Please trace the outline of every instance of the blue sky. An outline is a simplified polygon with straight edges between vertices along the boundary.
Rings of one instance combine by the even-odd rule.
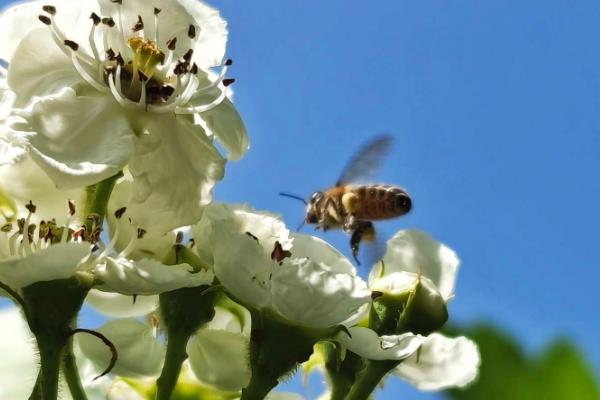
[[[390,132],[396,144],[376,180],[405,186],[413,198],[414,210],[408,217],[379,225],[384,238],[407,226],[427,231],[456,250],[462,261],[456,296],[450,308],[452,322],[491,321],[508,330],[533,351],[561,334],[572,338],[600,372],[600,324],[596,307],[600,269],[597,256],[600,216],[600,57],[597,44],[600,37],[600,3],[596,1],[436,0],[421,2],[382,0],[374,3],[354,0],[256,1],[212,0],[230,24],[229,56],[234,59],[235,99],[249,130],[252,148],[243,160],[229,165],[226,178],[216,191],[217,200],[249,203],[255,207],[283,213],[288,224],[294,228],[304,215],[301,204],[277,196],[282,189],[304,195],[334,183],[347,159],[360,144],[378,132]],[[393,400],[400,393],[406,398],[423,398],[395,381],[376,397]],[[328,232],[324,237],[347,253],[347,238],[341,232]],[[317,389],[311,384],[307,390],[314,396]]]

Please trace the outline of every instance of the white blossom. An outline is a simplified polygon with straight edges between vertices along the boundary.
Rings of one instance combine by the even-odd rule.
[[[227,33],[226,24],[217,11],[200,2],[188,0],[162,0],[159,9],[142,0],[128,0],[121,2],[85,0],[76,4],[63,0],[45,2],[34,1],[15,5],[0,16],[0,34],[5,39],[0,46],[0,57],[9,63],[7,74],[8,84],[16,99],[6,138],[16,146],[25,149],[60,188],[70,188],[90,185],[114,175],[127,166],[133,178],[134,189],[129,210],[138,223],[166,231],[198,220],[201,206],[210,202],[212,186],[223,177],[225,160],[213,144],[213,138],[218,139],[233,160],[242,156],[248,146],[245,128],[237,112],[228,99],[226,72],[231,61],[223,59]],[[152,221],[144,220],[137,212],[149,207],[155,211]],[[219,65],[220,72],[216,75],[208,68]],[[193,116],[201,123],[195,124]]]
[[[354,316],[368,300],[370,294],[366,289],[366,285],[355,273],[353,266],[344,256],[322,240],[306,235],[297,234],[292,235],[280,220],[272,214],[256,212],[245,206],[230,206],[214,204],[207,208],[200,222],[192,230],[201,254],[210,248],[213,254],[203,254],[205,260],[213,260],[216,276],[230,295],[246,307],[274,312],[284,319],[300,325],[315,327],[325,327],[339,324]],[[210,246],[201,246],[207,240]]]

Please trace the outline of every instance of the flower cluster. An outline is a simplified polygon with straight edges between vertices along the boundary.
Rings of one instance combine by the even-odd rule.
[[[249,146],[245,127],[230,98],[233,80],[226,75],[233,61],[224,57],[228,26],[216,10],[196,0],[82,0],[75,5],[65,0],[20,3],[0,14],[0,168],[0,295],[12,299],[22,312],[26,325],[11,313],[0,314],[22,334],[11,336],[12,340],[34,337],[40,362],[37,376],[31,352],[19,351],[0,368],[7,375],[10,361],[29,371],[0,389],[5,396],[57,400],[60,372],[64,376],[72,398],[173,399],[194,394],[199,398],[295,399],[299,396],[271,391],[303,362],[307,371],[316,366],[326,374],[330,399],[367,399],[383,379],[396,375],[425,391],[465,386],[476,378],[480,359],[476,345],[465,337],[449,338],[437,332],[448,319],[447,305],[453,296],[458,260],[454,252],[420,231],[403,230],[389,240],[384,257],[373,266],[367,282],[360,277],[351,261],[322,239],[289,231],[279,216],[245,206],[212,202],[212,189],[224,176],[225,162],[241,158]],[[77,315],[85,303],[107,317],[101,327],[78,327]]]

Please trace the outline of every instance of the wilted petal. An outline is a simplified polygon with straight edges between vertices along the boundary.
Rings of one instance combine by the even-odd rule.
[[[419,349],[423,342],[424,337],[408,333],[398,335],[378,336],[376,332],[368,328],[360,327],[349,328],[350,338],[346,332],[340,332],[335,339],[349,350],[366,359],[373,360],[403,360],[410,356]]]
[[[173,115],[149,115],[146,124],[146,133],[141,135],[136,142],[135,153],[130,164],[130,171],[133,177],[133,195],[129,210],[135,222],[146,229],[152,228],[162,233],[177,228],[195,223],[200,219],[202,207],[212,201],[212,190],[216,182],[223,178],[225,161],[214,147],[202,128],[184,117],[177,117]],[[153,210],[153,214],[149,214],[147,210]]]
[[[27,142],[31,156],[60,188],[75,188],[93,184],[118,173],[127,162],[132,151],[133,135],[128,123],[113,99],[105,97],[76,96],[74,89],[66,88],[54,95],[36,99],[28,108],[19,113],[25,120],[11,125],[14,135],[18,135]]]
[[[425,276],[435,284],[446,301],[452,298],[459,261],[455,252],[443,244],[436,241],[428,234],[415,230],[402,230],[397,233],[388,241],[386,253],[383,258],[384,268],[383,274],[404,271],[411,272]],[[370,273],[370,282],[382,274],[382,266],[379,262]]]
[[[187,352],[192,370],[197,378],[204,383],[221,390],[232,391],[238,391],[247,385],[251,375],[249,363],[247,358],[249,338],[241,334],[222,330],[202,329],[188,342]]]
[[[80,262],[90,254],[90,247],[88,243],[63,243],[54,245],[24,257],[16,257],[0,260],[0,281],[14,288],[23,288],[40,281],[49,281],[69,278],[74,274]]]
[[[157,309],[158,305],[158,296],[129,296],[116,293],[104,292],[93,288],[88,294],[86,298],[86,302],[97,311],[107,316],[119,318],[128,318],[146,315]]]
[[[125,259],[118,259],[108,258],[105,264],[98,266],[96,270],[96,276],[104,282],[100,290],[112,291],[127,295],[152,295],[187,287],[194,287],[211,284],[214,279],[214,274],[210,271],[202,270],[195,273],[193,267],[187,264],[171,265],[166,265],[151,259],[143,259],[135,262]]]
[[[273,308],[285,318],[303,325],[313,327],[326,327],[341,323],[359,310],[371,298],[365,282],[359,277],[344,273],[333,272],[309,259],[285,259],[283,264],[273,271],[271,287]]]
[[[111,373],[125,377],[138,378],[157,376],[160,372],[163,363],[165,352],[164,346],[154,338],[151,327],[133,319],[121,319],[108,322],[97,330],[108,338],[115,346],[118,352],[118,361]],[[111,358],[111,353],[107,346],[96,337],[86,334],[77,334],[76,339],[84,355],[93,362],[95,366],[102,370],[108,366]]]
[[[454,387],[464,387],[474,380],[477,376],[480,363],[480,356],[476,343],[465,337],[449,338],[437,333],[428,336],[420,350],[404,361],[393,372],[421,390],[431,391]]]

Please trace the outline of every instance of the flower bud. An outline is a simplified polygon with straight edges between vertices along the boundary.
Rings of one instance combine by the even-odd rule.
[[[439,329],[444,325],[448,318],[446,302],[433,283],[423,276],[408,272],[396,272],[388,275],[376,281],[372,286],[373,292],[372,296],[373,300],[370,316],[369,326],[380,335],[402,334],[408,332],[423,335],[427,335]]]

